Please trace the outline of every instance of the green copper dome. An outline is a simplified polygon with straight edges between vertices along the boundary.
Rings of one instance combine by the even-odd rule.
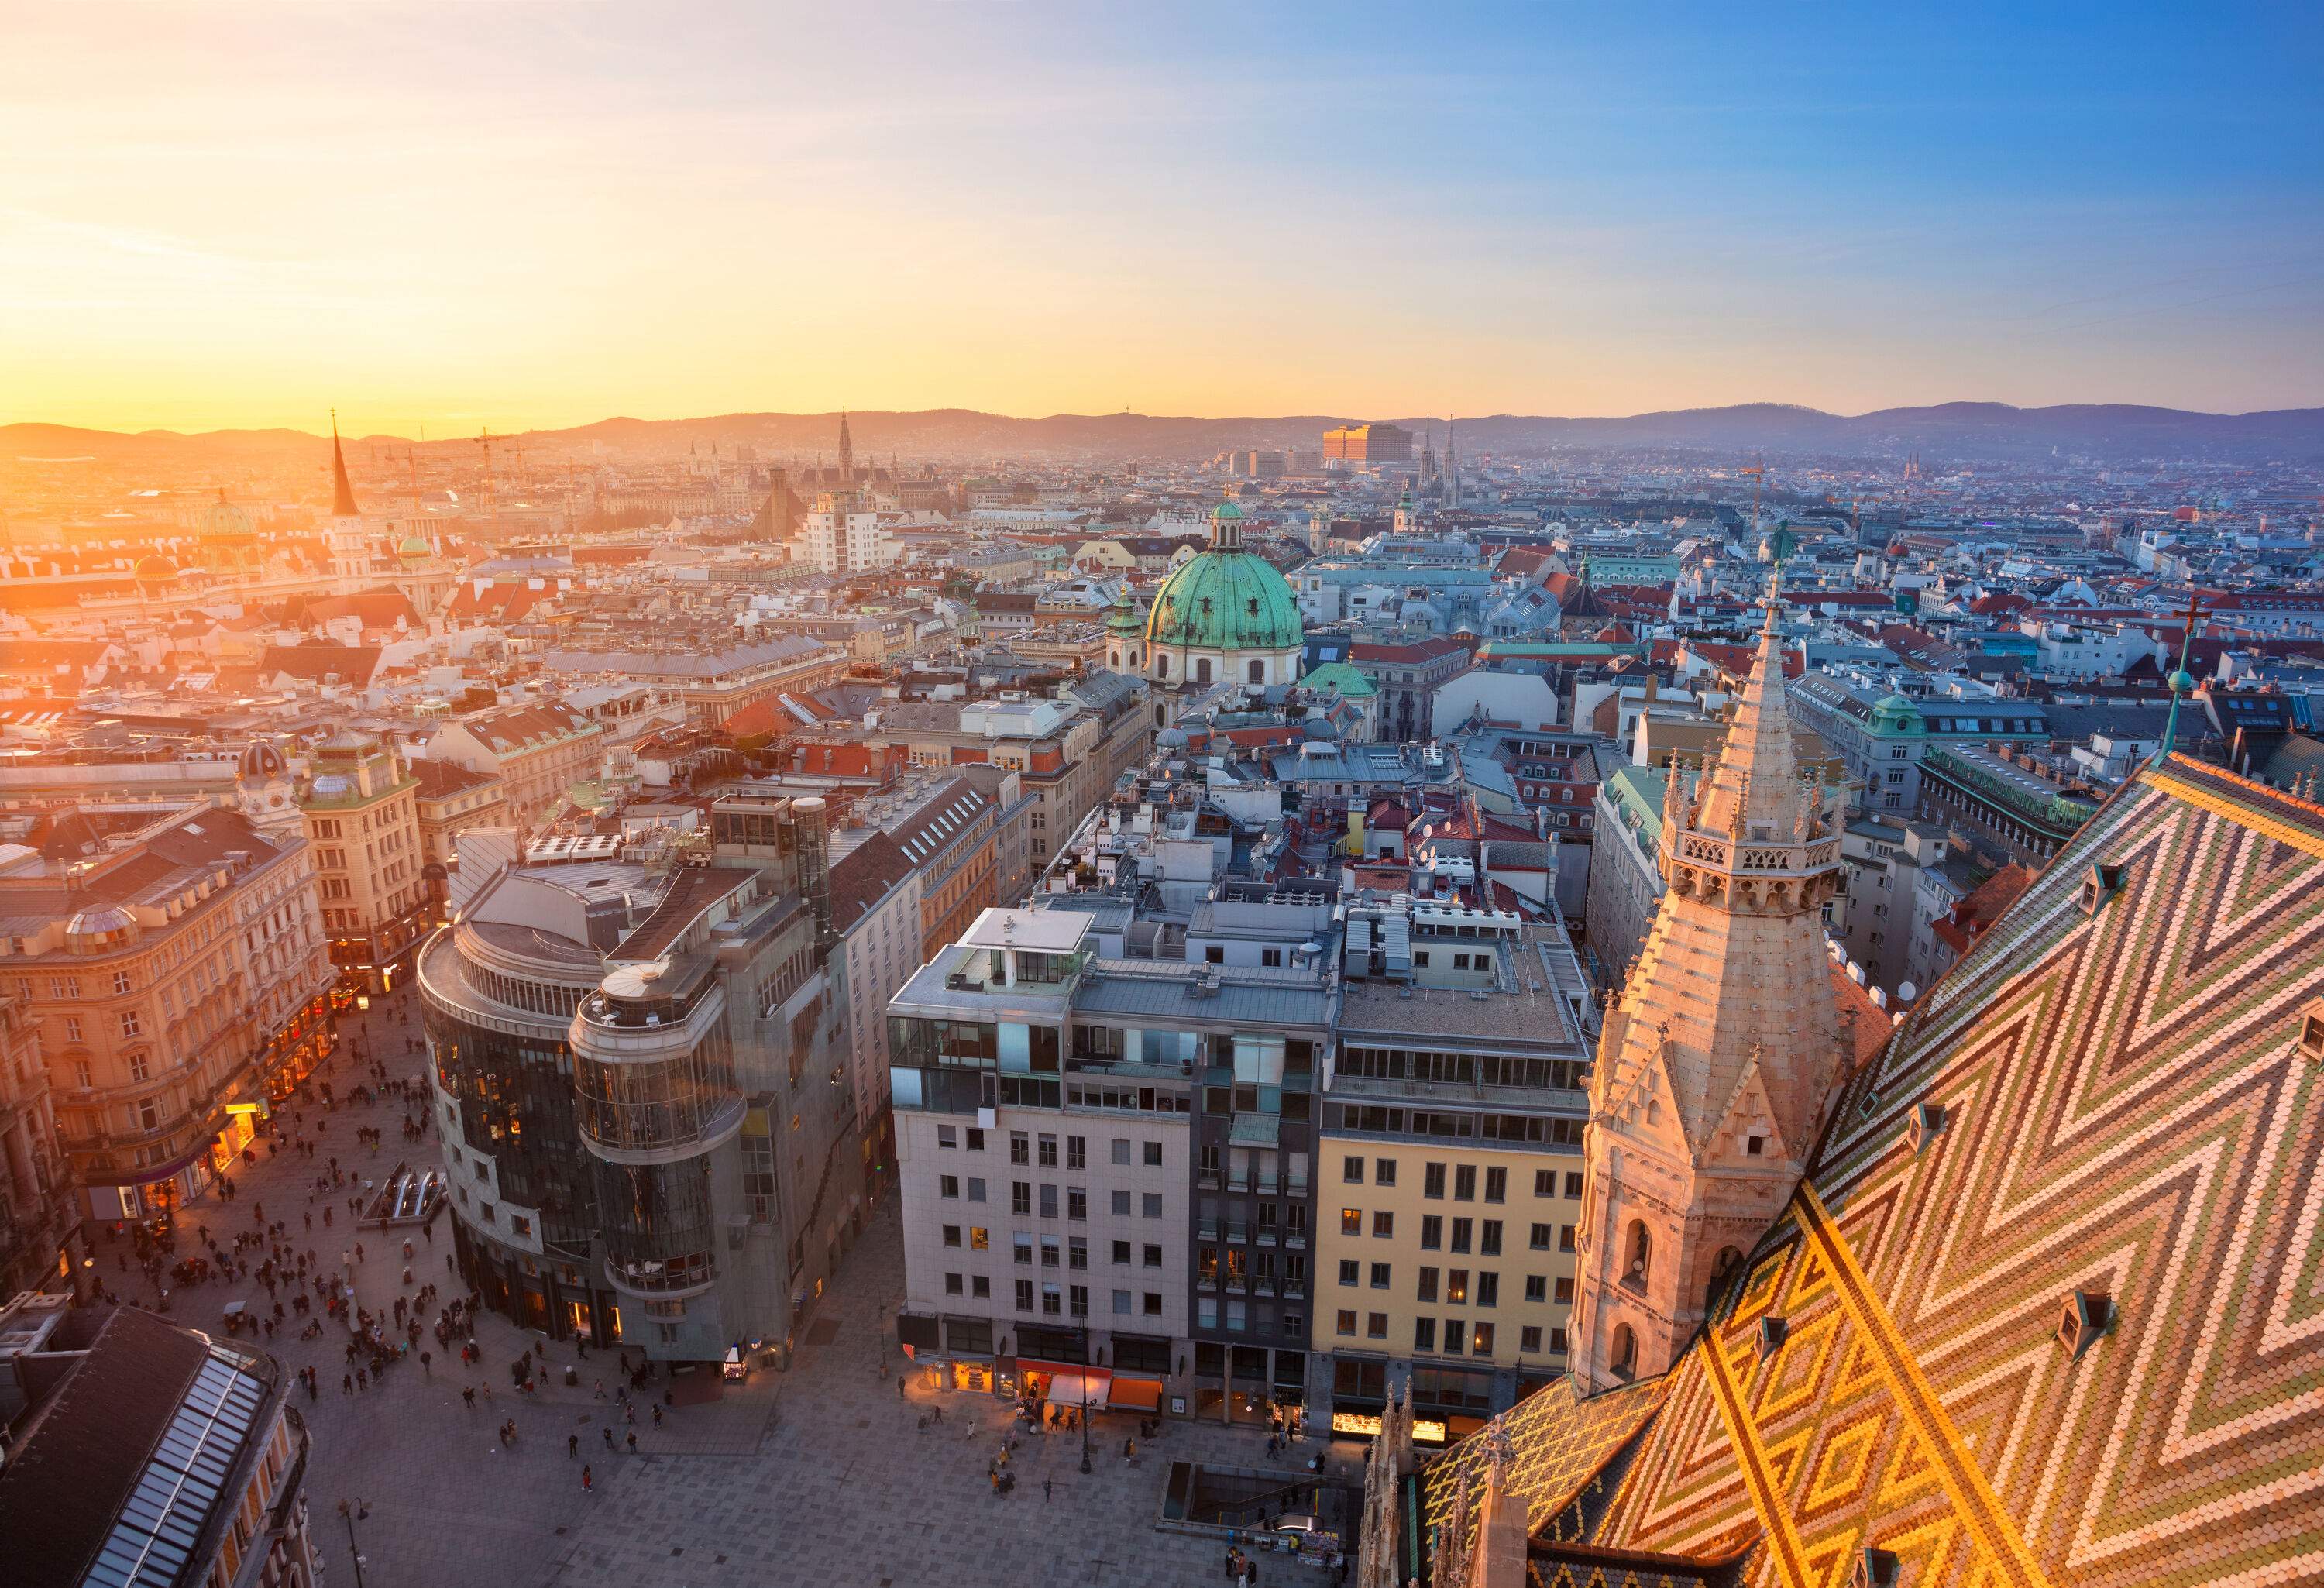
[[[1875,732],[1889,734],[1904,734],[1923,733],[1925,726],[1923,716],[1914,702],[1898,692],[1886,697],[1875,703],[1870,711],[1870,725]]]
[[[1285,577],[1259,554],[1237,549],[1208,550],[1192,559],[1167,578],[1157,592],[1148,618],[1146,635],[1149,644],[1220,651],[1284,651],[1303,643],[1304,628],[1297,603]],[[1234,510],[1222,503],[1221,515]]]
[[[1231,501],[1222,501],[1214,508],[1213,515],[1213,520],[1223,519],[1240,520],[1244,516],[1240,507]]]

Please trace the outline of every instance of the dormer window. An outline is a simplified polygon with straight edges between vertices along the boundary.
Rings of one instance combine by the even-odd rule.
[[[2081,908],[2085,915],[2094,916],[2104,902],[2121,888],[2125,868],[2119,864],[2100,862],[2093,863],[2086,874],[2081,891]]]
[[[1850,1588],[1896,1588],[1902,1580],[1901,1561],[1894,1552],[1867,1546],[1859,1552],[1850,1574]]]
[[[1943,1129],[1946,1120],[1946,1112],[1942,1105],[1923,1102],[1916,1106],[1907,1127],[1906,1137],[1909,1148],[1916,1154],[1922,1151],[1932,1139]]]
[[[2109,1330],[2114,1321],[2114,1306],[2107,1293],[2077,1290],[2070,1293],[2064,1302],[2054,1337],[2071,1360],[2079,1360],[2097,1340]]]
[[[1760,1319],[1757,1331],[1757,1352],[1761,1360],[1765,1360],[1781,1349],[1788,1335],[1788,1322],[1784,1316],[1769,1314]]]
[[[2300,1047],[2302,1056],[2312,1062],[2324,1062],[2324,996],[2310,1001],[2301,1012]]]
[[[1763,1157],[1766,1139],[1763,1134],[1753,1132],[1747,1135],[1745,1141],[1745,1149],[1748,1156],[1756,1157]]]

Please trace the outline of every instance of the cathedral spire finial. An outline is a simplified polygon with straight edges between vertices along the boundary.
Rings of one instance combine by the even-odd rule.
[[[343,449],[336,422],[336,409],[331,410],[333,457],[334,494],[333,515],[338,517],[356,517],[360,512],[353,494],[345,462]]]

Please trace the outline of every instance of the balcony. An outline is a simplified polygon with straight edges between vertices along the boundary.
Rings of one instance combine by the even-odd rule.
[[[1204,1242],[1215,1242],[1219,1238],[1220,1224],[1216,1219],[1204,1219],[1198,1223],[1198,1239]]]
[[[1249,1242],[1249,1225],[1238,1221],[1229,1223],[1226,1226],[1226,1240],[1231,1244],[1243,1244]]]
[[[1204,1169],[1198,1173],[1198,1188],[1208,1190],[1216,1190],[1220,1188],[1222,1177],[1219,1170],[1213,1169]]]
[[[1277,1179],[1270,1177],[1261,1177],[1257,1184],[1257,1194],[1262,1196],[1273,1197],[1280,1194],[1279,1183]]]

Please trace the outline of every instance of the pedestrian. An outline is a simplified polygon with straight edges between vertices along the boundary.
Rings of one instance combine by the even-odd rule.
[[[432,1353],[423,1349],[420,1354],[423,1366],[424,1376],[432,1379]]]
[[[593,1490],[593,1479],[590,1466],[585,1463],[582,1471],[582,1484],[586,1494]]]
[[[652,1408],[652,1419],[653,1425],[658,1430],[663,1424],[663,1408],[658,1404]]]
[[[1125,1439],[1124,1456],[1126,1460],[1133,1458],[1135,1451],[1135,1444],[1134,1437]]]
[[[637,1436],[633,1428],[626,1435],[627,1445],[629,1452],[634,1454],[637,1449]]]
[[[614,1440],[613,1429],[610,1426],[605,1426],[602,1430],[604,1447],[609,1451],[614,1450]]]
[[[1043,1482],[1045,1503],[1048,1502],[1052,1500],[1053,1480],[1046,1477]]]
[[[568,1434],[568,1459],[577,1458],[577,1434]]]
[[[475,1407],[475,1390],[474,1386],[464,1387],[462,1393],[465,1405],[469,1410],[473,1411]]]
[[[353,1373],[343,1374],[343,1395],[351,1397],[354,1393]]]
[[[594,1394],[595,1399],[602,1400],[607,1399],[602,1380],[596,1380],[594,1385]]]

